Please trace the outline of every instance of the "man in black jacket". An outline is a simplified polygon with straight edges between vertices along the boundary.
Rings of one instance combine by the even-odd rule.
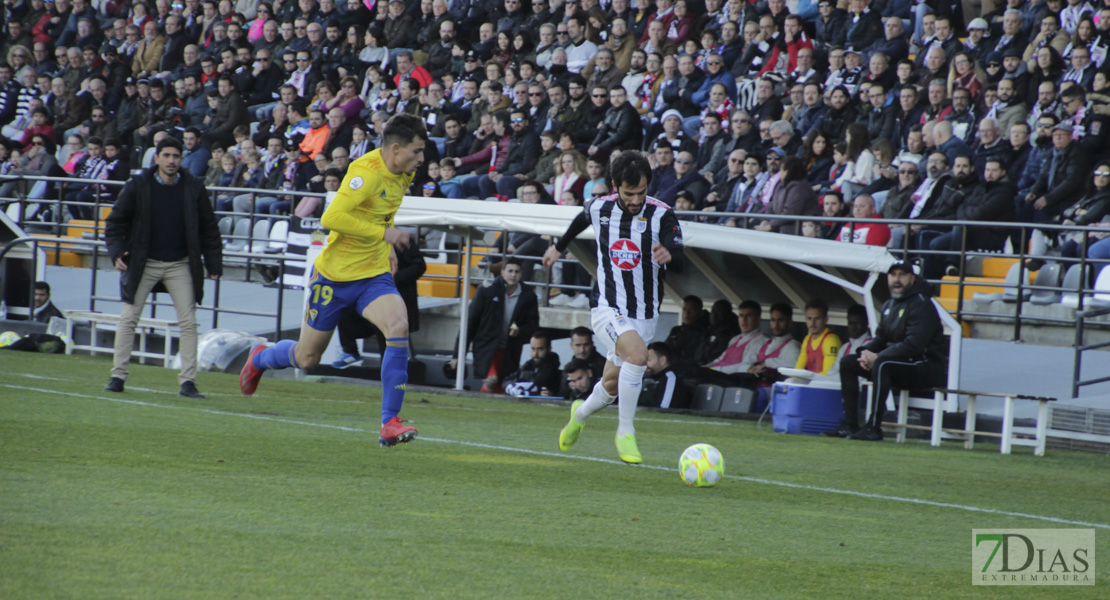
[[[1045,165],[1033,187],[1025,198],[1025,202],[1034,208],[1034,221],[1040,223],[1049,221],[1073,203],[1075,199],[1081,196],[1089,176],[1090,167],[1082,149],[1073,140],[1071,122],[1065,121],[1058,124],[1053,128],[1052,137],[1053,151],[1045,158]]]
[[[615,149],[630,150],[638,150],[643,144],[643,129],[638,112],[628,103],[626,90],[619,85],[609,90],[609,98],[611,106],[607,111],[601,125],[588,150],[590,157],[600,153],[607,154]]]
[[[182,169],[182,143],[168,135],[156,147],[155,168],[147,170],[127,183],[106,220],[105,237],[110,258],[121,273],[120,281],[123,310],[116,332],[113,373],[105,391],[122,392],[128,375],[128,366],[134,341],[134,332],[149,293],[157,289],[167,290],[174,302],[181,334],[179,346],[183,366],[179,377],[180,395],[192,398],[203,398],[195,386],[197,362],[197,324],[194,307],[203,299],[205,267],[211,279],[218,279],[222,273],[222,242],[215,215],[202,181]]]
[[[663,342],[654,342],[648,345],[647,365],[644,390],[639,399],[639,406],[654,407],[665,409],[682,409],[690,407],[690,397],[689,388],[681,382],[672,367],[669,347]]]
[[[511,256],[505,262],[500,276],[486,286],[479,288],[469,308],[466,347],[473,350],[474,373],[484,378],[482,392],[495,393],[501,391],[501,380],[507,374],[516,370],[519,364],[523,341],[530,338],[539,325],[538,300],[533,290],[521,281],[521,260]],[[454,357],[449,364],[449,370],[457,369],[458,357]]]
[[[868,441],[883,440],[881,425],[888,395],[893,388],[917,390],[943,385],[946,371],[942,325],[932,300],[932,294],[928,282],[917,274],[914,265],[900,260],[888,268],[888,283],[892,297],[882,306],[880,323],[874,338],[840,361],[844,419],[840,427],[828,435]],[[864,426],[859,428],[860,404],[860,376],[872,381],[872,414],[867,416]]]
[[[517,189],[525,183],[524,174],[531,171],[539,157],[541,145],[538,137],[529,125],[527,110],[515,106],[510,113],[510,123],[511,133],[510,142],[505,161],[500,168],[479,178],[479,187],[483,198],[498,194],[515,199]]]
[[[1001,157],[990,157],[985,164],[984,181],[971,189],[956,207],[954,217],[958,222],[983,221],[1008,222],[1014,219],[1013,199],[1017,192],[1016,187],[1006,175],[1006,162]],[[965,225],[957,225],[948,232],[933,239],[930,244],[931,250],[960,252],[962,246],[971,251],[1002,251],[1009,233],[1005,228],[991,227],[967,227],[966,243],[964,237]],[[936,268],[924,270],[927,278],[939,278],[941,268],[946,268],[946,275],[958,275],[957,256],[950,255],[942,256],[937,255],[930,262]]]
[[[34,302],[35,306],[33,310],[32,320],[41,323],[49,323],[52,317],[65,318],[65,314],[52,303],[51,298],[51,289],[49,284],[44,281],[36,281],[34,285]]]
[[[531,358],[527,361],[515,372],[506,377],[504,386],[506,393],[516,396],[532,396],[537,395],[548,396],[558,391],[562,378],[558,354],[551,351],[550,334],[544,331],[537,331],[532,336],[530,342]]]

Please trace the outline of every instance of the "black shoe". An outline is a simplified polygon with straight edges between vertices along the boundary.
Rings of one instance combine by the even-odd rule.
[[[122,393],[124,390],[124,379],[116,377],[111,377],[108,383],[104,389],[104,391],[118,393]]]
[[[857,428],[846,425],[842,425],[838,429],[823,432],[823,435],[830,437],[847,438],[851,437],[857,430]]]
[[[179,395],[185,397],[199,399],[204,399],[205,397],[198,390],[193,381],[187,381],[182,383],[180,388]]]
[[[850,439],[866,441],[883,441],[883,433],[880,427],[866,426],[850,436]]]
[[[956,277],[960,276],[960,270],[957,266],[953,265],[948,265],[945,271],[945,276],[951,276]]]
[[[1026,270],[1034,272],[1038,271],[1045,265],[1045,261],[1040,259],[1028,259],[1025,264]]]

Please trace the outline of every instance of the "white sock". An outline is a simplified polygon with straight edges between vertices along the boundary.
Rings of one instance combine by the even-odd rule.
[[[615,396],[610,396],[599,379],[588,398],[576,409],[575,418],[580,422],[585,422],[587,418],[596,412],[609,405],[615,400]]]
[[[640,365],[634,365],[628,362],[624,362],[620,369],[618,380],[618,419],[617,437],[635,433],[633,421],[642,388],[642,384],[646,366]]]

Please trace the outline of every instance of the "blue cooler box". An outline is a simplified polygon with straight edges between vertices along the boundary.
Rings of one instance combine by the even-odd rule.
[[[843,402],[838,384],[835,388],[779,383],[773,386],[771,410],[773,417],[773,428],[775,432],[794,434],[809,434],[814,435],[837,428],[843,417]]]

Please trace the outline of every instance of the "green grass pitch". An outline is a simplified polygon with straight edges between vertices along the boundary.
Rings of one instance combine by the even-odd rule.
[[[1050,450],[1043,458],[1022,447],[1007,457],[986,443],[969,452],[953,442],[936,449],[918,441],[901,445],[775,434],[768,424],[640,411],[636,424],[645,466],[619,464],[613,446],[616,410],[596,414],[571,452],[559,453],[556,438],[568,415],[566,406],[409,391],[403,413],[421,432],[414,444],[381,450],[376,441],[380,394],[377,388],[264,379],[256,397],[242,398],[233,375],[202,373],[197,383],[207,400],[177,397],[176,372],[136,365],[124,395],[102,392],[110,367],[109,359],[0,352],[0,599],[430,598],[652,599],[657,598],[1105,598],[1110,578],[1110,479],[1107,456]],[[972,528],[1048,528],[1096,527],[1096,587],[971,587]],[[716,445],[726,459],[726,480],[715,488],[689,489],[678,478],[677,461],[682,449],[697,441]]]

